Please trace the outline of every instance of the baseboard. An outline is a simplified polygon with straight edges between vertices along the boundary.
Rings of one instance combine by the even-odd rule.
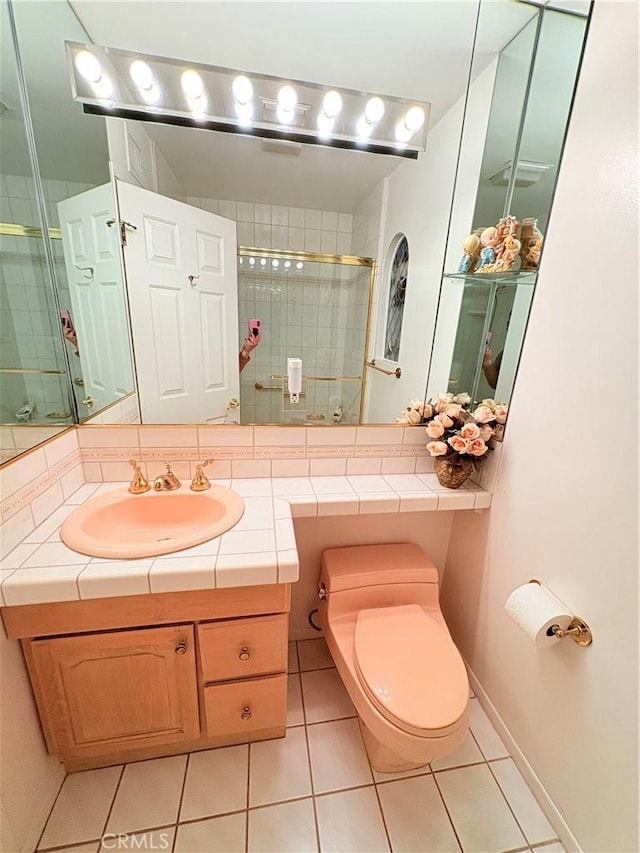
[[[20,850],[20,853],[32,853],[36,849],[42,833],[58,794],[66,776],[66,770],[61,762],[53,776],[47,790],[39,797],[40,807],[35,803],[33,805],[32,820],[32,827],[27,836]]]
[[[520,771],[547,818],[551,824],[568,853],[583,853],[582,849],[555,803],[547,792],[539,778],[533,769],[484,689],[467,663],[469,679],[471,686],[487,715],[505,744],[514,762]]]

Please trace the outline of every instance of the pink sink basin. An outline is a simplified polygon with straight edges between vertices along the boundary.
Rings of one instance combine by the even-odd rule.
[[[222,534],[238,522],[244,511],[244,500],[235,492],[225,487],[213,485],[210,490],[197,493],[184,489],[174,491],[150,492],[139,495],[131,495],[125,487],[88,501],[72,513],[63,524],[59,534],[66,545],[78,552],[92,556],[116,559],[128,559],[166,554],[199,544]]]

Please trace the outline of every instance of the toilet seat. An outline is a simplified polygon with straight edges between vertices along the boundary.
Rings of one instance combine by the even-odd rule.
[[[459,653],[447,632],[417,604],[361,610],[357,615],[354,638],[354,662],[360,684],[376,709],[388,720],[406,732],[422,737],[445,737],[466,723],[469,690],[466,669]]]

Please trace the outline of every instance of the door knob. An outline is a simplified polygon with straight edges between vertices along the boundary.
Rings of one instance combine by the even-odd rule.
[[[244,720],[250,720],[252,716],[252,714],[249,707],[245,706],[242,711],[241,715],[241,719]]]
[[[177,643],[175,649],[175,653],[179,655],[184,655],[187,651],[188,646],[186,640],[182,640]]]
[[[196,287],[197,285],[197,280],[198,280],[200,276],[198,275],[190,275],[189,274],[188,279],[192,287]]]
[[[235,398],[231,398],[228,402],[227,409],[232,410],[239,408],[240,404],[238,400]]]
[[[240,651],[239,658],[241,661],[245,661],[249,659],[250,657],[250,652],[248,648],[249,647],[242,647]]]
[[[86,406],[89,408],[93,407],[94,403],[93,399],[89,396],[82,400],[81,399],[81,404]]]

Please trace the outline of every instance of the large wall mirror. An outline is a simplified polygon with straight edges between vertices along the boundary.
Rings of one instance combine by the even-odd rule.
[[[16,345],[2,347],[3,386],[12,383],[2,410],[3,436],[28,426],[36,442],[43,439],[33,426],[55,414],[64,423],[280,423],[335,427],[341,424],[394,422],[405,402],[447,389],[455,378],[462,299],[448,306],[442,273],[454,268],[453,234],[459,244],[474,226],[491,222],[519,199],[520,186],[499,187],[488,173],[518,158],[558,165],[560,150],[533,150],[539,122],[524,123],[524,105],[534,102],[534,76],[548,82],[557,51],[532,71],[532,56],[542,55],[539,7],[516,1],[404,3],[342,4],[304,3],[161,3],[149,28],[149,3],[9,3],[3,0],[3,14],[12,9],[35,141],[35,218],[19,205],[3,208],[3,262],[40,240],[47,279],[42,288],[51,355],[34,369],[55,369],[60,400],[26,388],[26,373],[5,373],[5,369],[27,370],[40,347],[31,321],[31,355],[19,355],[16,329],[27,330],[14,281],[1,281]],[[427,148],[415,161],[364,150],[343,150],[110,116],[86,115],[72,99],[64,41],[98,44],[195,63],[213,63],[222,66],[429,102]],[[390,348],[385,331],[399,312],[398,287],[389,274],[402,235],[402,326]],[[2,161],[3,198],[33,166],[16,156]],[[292,400],[286,371],[289,358],[302,359],[302,382],[297,402]],[[32,236],[16,237],[7,226],[30,226]],[[546,213],[522,204],[546,228]],[[566,33],[551,36],[563,56]],[[496,147],[507,136],[519,146]],[[263,36],[277,27],[277,43]],[[224,309],[217,295],[224,278]]]

